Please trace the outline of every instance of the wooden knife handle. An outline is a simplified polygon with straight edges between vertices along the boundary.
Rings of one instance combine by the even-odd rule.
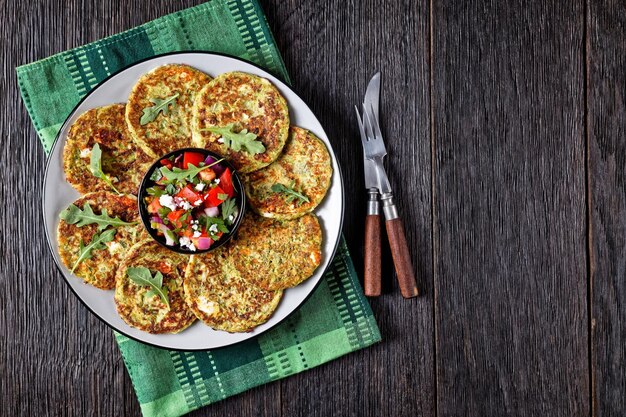
[[[371,297],[380,296],[381,292],[381,234],[380,215],[376,214],[371,214],[366,216],[365,233],[364,275],[364,291],[366,296]]]
[[[404,232],[404,229],[400,217],[386,221],[386,228],[390,245],[395,268],[401,292],[404,298],[411,298],[419,295],[413,270],[410,254]]]

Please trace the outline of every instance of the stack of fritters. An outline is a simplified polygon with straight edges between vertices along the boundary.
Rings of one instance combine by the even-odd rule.
[[[270,81],[254,75],[238,72],[224,73],[214,78],[186,65],[173,64],[159,67],[141,77],[133,89],[127,104],[117,104],[89,110],[78,118],[71,128],[64,148],[64,168],[68,182],[84,195],[74,202],[73,210],[80,212],[86,220],[60,221],[58,232],[59,251],[64,264],[87,283],[103,289],[114,289],[118,313],[129,325],[151,333],[176,333],[188,327],[197,317],[212,328],[232,332],[249,331],[268,320],[278,306],[284,290],[308,279],[321,263],[322,232],[317,218],[312,212],[322,201],[331,184],[332,170],[330,155],[323,142],[307,130],[289,125],[288,105],[278,90]],[[170,151],[192,146],[205,148],[229,158],[241,174],[249,204],[255,213],[247,213],[236,237],[223,247],[207,253],[189,257],[175,253],[152,241],[140,224],[137,203],[138,186],[153,160]],[[235,146],[224,136],[232,133],[254,142],[254,148]],[[92,152],[97,143],[101,152],[100,173],[95,173]],[[130,277],[130,270],[147,270],[149,283]],[[91,241],[107,232],[115,234],[101,243]],[[89,208],[94,214],[95,220],[89,220]]]

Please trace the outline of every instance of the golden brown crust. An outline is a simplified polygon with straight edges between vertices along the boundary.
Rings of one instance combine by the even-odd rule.
[[[331,158],[326,147],[322,141],[309,131],[298,127],[291,126],[289,138],[282,153],[277,160],[267,167],[242,177],[249,204],[256,212],[263,216],[283,220],[294,219],[314,210],[324,198],[331,182],[332,174]],[[281,184],[296,190],[308,198],[310,202],[299,202],[297,199],[289,202],[285,194],[276,192],[271,189],[274,184]]]
[[[88,203],[94,212],[99,215],[105,208],[109,216],[118,217],[126,222],[136,222],[135,226],[123,226],[117,228],[113,241],[106,243],[107,249],[97,250],[92,251],[90,259],[85,259],[79,263],[74,271],[74,275],[80,277],[87,283],[102,289],[111,289],[115,287],[115,272],[125,253],[138,239],[143,229],[139,221],[137,202],[134,196],[124,195],[118,195],[107,192],[101,191],[87,194],[72,203],[81,209]],[[86,246],[97,232],[99,227],[95,224],[78,227],[60,220],[57,232],[60,259],[68,269],[72,268],[79,256],[81,240]]]
[[[289,118],[287,103],[280,93],[270,81],[257,76],[241,72],[230,72],[216,76],[198,95],[194,106],[193,119],[193,142],[195,146],[202,147],[227,157],[240,172],[252,172],[270,164],[278,157],[284,146],[288,136]],[[246,129],[256,135],[266,148],[265,152],[258,154],[251,154],[244,150],[234,151],[218,141],[219,135],[201,130],[211,126],[223,127],[234,123],[236,131]]]
[[[191,146],[191,117],[193,104],[197,94],[211,79],[208,75],[187,65],[171,64],[158,67],[142,76],[133,88],[128,100],[126,111],[126,122],[134,140],[147,154],[155,158],[177,149]],[[142,125],[140,121],[145,108],[155,106],[149,99],[164,99],[170,97],[179,93],[173,105],[168,106],[167,115],[161,113],[152,121]]]
[[[233,258],[233,265],[244,279],[266,290],[276,290],[289,288],[299,284],[310,277],[321,262],[321,249],[322,233],[317,217],[311,213],[294,220],[281,221],[260,217],[251,213],[247,213],[238,231],[236,242],[236,254]]]
[[[232,266],[232,256],[236,256],[237,247],[227,246],[201,255],[194,255],[187,268],[184,285],[187,304],[200,320],[214,329],[232,332],[245,332],[250,331],[269,319],[277,307],[282,296],[282,291],[265,291],[245,280],[241,276]]]
[[[183,285],[184,271],[188,261],[187,257],[164,248],[152,240],[140,242],[132,248],[117,270],[116,281],[115,302],[118,313],[126,323],[141,330],[151,333],[178,333],[190,325],[197,319],[184,302]],[[163,276],[163,288],[167,288],[167,295],[170,308],[156,295],[147,295],[150,287],[136,284],[128,278],[126,270],[130,267],[144,267],[149,269],[153,276],[158,270]]]
[[[92,148],[98,143],[102,151],[102,166],[104,173],[112,177],[114,186],[119,192],[136,195],[139,185],[152,159],[133,143],[125,121],[125,104],[116,104],[92,109],[80,115],[71,127],[66,140],[63,152],[64,171],[68,182],[82,194],[98,191],[113,191],[102,179],[95,178],[89,168]]]

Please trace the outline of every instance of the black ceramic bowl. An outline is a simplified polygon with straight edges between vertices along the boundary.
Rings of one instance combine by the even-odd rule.
[[[161,160],[181,155],[185,152],[193,152],[203,154],[205,157],[210,156],[216,160],[223,159],[221,155],[199,148],[182,148],[164,155],[156,160],[150,167],[146,173],[139,187],[138,198],[139,211],[141,219],[146,230],[154,240],[166,248],[175,252],[188,255],[205,253],[224,245],[228,242],[237,231],[240,225],[244,215],[246,207],[246,199],[244,190],[241,181],[237,172],[231,163],[226,160],[222,160],[219,164],[230,169],[232,178],[233,187],[236,193],[235,198],[239,211],[232,225],[229,226],[230,232],[225,234],[218,240],[213,243],[209,249],[192,251],[188,249],[183,248],[178,245],[172,246],[166,244],[166,240],[164,236],[159,236],[151,226],[151,215],[148,211],[145,199],[148,195],[146,190],[157,183],[150,179],[155,170],[161,167]]]

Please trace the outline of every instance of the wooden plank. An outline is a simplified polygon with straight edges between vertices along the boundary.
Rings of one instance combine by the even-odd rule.
[[[429,11],[427,2],[401,1],[354,1],[334,0],[321,3],[312,1],[264,2],[264,8],[296,90],[311,107],[322,123],[340,160],[346,190],[345,235],[358,271],[362,274],[365,213],[362,154],[353,106],[361,103],[370,77],[378,70],[382,71],[383,89],[381,106],[383,130],[389,147],[389,175],[398,199],[415,265],[419,286],[424,296],[408,301],[402,299],[393,274],[393,266],[387,248],[383,262],[383,297],[370,300],[383,335],[383,344],[344,357],[332,363],[282,381],[283,415],[332,416],[434,416],[434,358],[432,316],[431,193],[431,156],[429,110]]]
[[[623,2],[616,1],[588,2],[588,90],[589,178],[591,221],[590,235],[592,291],[591,301],[592,333],[593,415],[600,417],[620,414],[626,410],[626,375],[624,371],[626,360],[626,310],[623,303],[626,298],[626,271],[624,267],[624,255],[626,251],[626,179],[624,168],[626,160],[626,96],[626,34],[625,30],[626,12]]]
[[[450,0],[433,3],[433,105],[435,142],[434,197],[435,297],[437,389],[438,414],[489,416],[516,415],[589,416],[588,341],[585,186],[584,89],[584,6],[581,1],[563,2],[461,2]]]

